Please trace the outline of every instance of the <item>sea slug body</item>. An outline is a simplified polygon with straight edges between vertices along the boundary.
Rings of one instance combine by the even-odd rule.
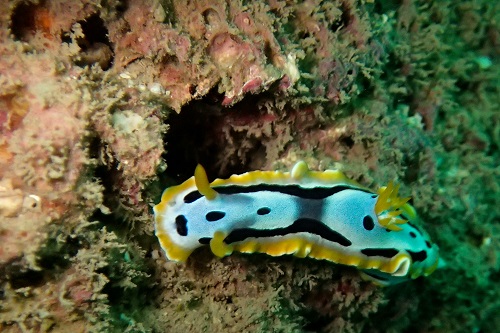
[[[213,253],[221,258],[235,251],[245,253],[265,253],[272,256],[292,255],[325,260],[335,263],[357,267],[364,278],[384,286],[431,274],[437,268],[439,261],[439,250],[426,233],[414,223],[418,218],[414,208],[408,202],[409,198],[399,198],[398,187],[390,183],[376,193],[349,179],[338,170],[329,170],[319,172],[309,170],[305,162],[300,161],[288,172],[266,171],[254,171],[232,176],[228,179],[217,179],[209,183],[205,171],[200,165],[196,168],[195,175],[180,185],[167,188],[162,195],[161,202],[154,207],[156,235],[168,259],[184,262],[197,247],[209,245]]]

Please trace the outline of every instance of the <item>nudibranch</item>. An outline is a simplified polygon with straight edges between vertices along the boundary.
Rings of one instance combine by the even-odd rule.
[[[273,256],[291,255],[326,260],[338,264],[354,266],[360,270],[363,277],[381,285],[388,285],[431,274],[438,266],[439,259],[438,246],[432,243],[428,234],[414,224],[418,218],[414,208],[408,202],[410,198],[399,198],[398,187],[391,183],[374,192],[347,178],[342,172],[335,170],[311,171],[305,162],[299,161],[290,172],[266,171],[253,171],[223,179],[217,179],[210,183],[202,166],[197,166],[194,176],[179,185],[167,188],[162,195],[161,202],[154,207],[156,235],[168,259],[184,262],[197,247],[208,245],[215,255],[221,257],[228,256],[235,251],[245,253],[263,253]]]

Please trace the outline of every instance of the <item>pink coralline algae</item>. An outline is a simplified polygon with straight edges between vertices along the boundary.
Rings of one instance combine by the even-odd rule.
[[[218,90],[225,95],[223,104],[227,107],[241,100],[246,92],[257,93],[266,89],[274,82],[286,76],[296,81],[296,76],[290,75],[289,62],[286,55],[281,51],[269,25],[265,20],[269,20],[260,7],[253,15],[247,12],[235,13],[239,10],[236,4],[229,5],[221,2],[193,2],[176,5],[176,19],[183,29],[166,28],[161,19],[151,20],[153,8],[135,1],[129,5],[123,20],[110,25],[110,41],[116,44],[115,51],[115,58],[118,66],[125,67],[137,60],[147,66],[158,64],[151,72],[144,73],[157,78],[169,93],[171,106],[177,110],[191,99],[206,95],[217,84]],[[236,14],[232,25],[227,14],[227,9]],[[145,82],[151,79],[139,76]]]

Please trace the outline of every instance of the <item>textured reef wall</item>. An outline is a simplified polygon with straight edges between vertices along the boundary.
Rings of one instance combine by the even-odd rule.
[[[487,0],[443,1],[414,0],[204,1],[59,1],[13,0],[0,2],[0,331],[8,332],[496,332],[500,324],[500,226],[500,2]],[[428,278],[382,289],[360,279],[355,269],[297,258],[235,255],[219,260],[202,248],[184,266],[166,261],[153,234],[151,205],[159,200],[162,189],[190,177],[198,161],[205,165],[211,179],[254,169],[287,169],[301,158],[313,169],[339,168],[364,185],[375,188],[395,179],[423,217],[425,227],[439,245],[447,266]]]

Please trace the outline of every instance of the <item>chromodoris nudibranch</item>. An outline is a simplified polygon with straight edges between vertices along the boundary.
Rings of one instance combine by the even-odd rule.
[[[265,253],[272,256],[292,255],[325,260],[339,264],[354,266],[361,270],[363,277],[383,286],[431,274],[438,267],[439,257],[437,245],[432,243],[427,233],[413,223],[418,219],[415,209],[408,203],[409,198],[399,198],[398,187],[390,183],[376,193],[349,179],[338,170],[311,171],[303,161],[296,164],[290,172],[266,171],[254,171],[232,176],[228,179],[216,179],[210,184],[204,169],[199,164],[195,171],[195,175],[180,185],[167,188],[162,195],[161,202],[154,207],[156,235],[168,259],[184,262],[197,247],[209,245],[213,253],[221,258],[235,251],[245,253]]]

